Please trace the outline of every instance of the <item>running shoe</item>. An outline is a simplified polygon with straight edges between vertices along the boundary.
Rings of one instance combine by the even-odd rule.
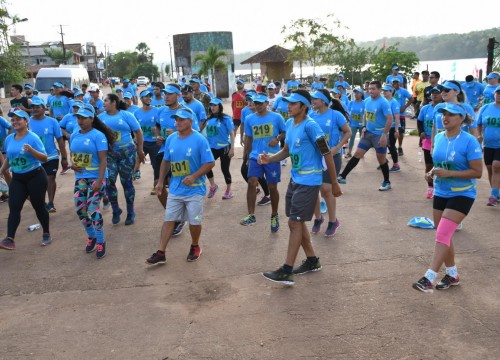
[[[459,285],[459,277],[455,278],[446,274],[442,279],[435,287],[438,290],[443,290],[447,289],[451,286],[454,286]]]
[[[431,187],[429,186],[426,193],[426,198],[428,199],[432,199],[434,196],[434,187]]]
[[[110,202],[108,198],[103,198],[103,210],[106,210],[110,208],[111,206]]]
[[[198,260],[202,252],[201,248],[202,247],[198,246],[191,245],[189,253],[187,257],[187,261],[189,262],[193,262]]]
[[[393,165],[389,170],[389,172],[399,172],[401,170],[400,167],[401,166],[397,166]]]
[[[135,213],[128,213],[125,221],[125,225],[132,225],[135,221]]]
[[[422,278],[412,285],[414,289],[427,293],[432,293],[433,291],[433,286],[431,282],[425,277],[422,277]]]
[[[181,234],[185,225],[185,222],[183,221],[179,222],[176,222],[175,225],[174,232],[173,230],[172,236],[177,236]]]
[[[402,147],[398,147],[398,155],[400,156],[404,156],[404,152]]]
[[[117,224],[120,222],[120,215],[122,214],[122,210],[120,209],[119,208],[117,212],[113,212],[112,220],[112,224],[116,225]]]
[[[150,195],[156,195],[156,189],[154,186],[150,192]]]
[[[67,166],[69,167],[64,168],[61,170],[60,175],[64,175],[68,173],[71,169],[71,167]]]
[[[97,249],[95,247],[97,238],[88,238],[87,240],[87,244],[85,249],[86,253],[90,253]]]
[[[381,170],[381,166],[380,165],[375,169],[380,170]]]
[[[319,257],[318,259],[317,257],[315,262],[310,261],[307,259],[303,260],[302,264],[298,267],[292,271],[293,274],[298,275],[304,274],[310,272],[315,272],[319,271],[323,268],[322,267],[319,261]]]
[[[344,156],[345,159],[348,159],[352,157],[352,154],[350,153],[346,153]]]
[[[261,273],[267,279],[273,282],[279,283],[287,285],[293,285],[295,284],[294,280],[294,276],[293,274],[289,274],[284,271],[283,267],[280,267],[280,268],[274,271]]]
[[[271,200],[269,196],[263,196],[260,201],[257,202],[258,207],[259,206],[263,206],[271,204]]]
[[[314,221],[314,223],[311,232],[313,234],[318,234],[320,231],[322,223],[323,225],[324,219],[322,215],[319,219],[317,217]]]
[[[9,195],[7,194],[2,194],[0,197],[0,203],[7,202],[9,198]]]
[[[223,196],[222,195],[222,199],[229,199],[233,198],[233,194],[230,190],[226,190]]]
[[[48,204],[47,202],[46,208],[49,213],[55,213],[56,211],[56,209],[53,203],[54,202],[49,202]]]
[[[334,222],[328,222],[328,225],[324,236],[327,237],[333,237],[336,233],[337,231],[340,227],[340,222],[338,219]]]
[[[244,217],[244,218],[240,220],[240,224],[244,226],[247,226],[252,225],[256,223],[256,219],[254,215],[252,214],[250,214]]]
[[[96,257],[99,259],[103,258],[105,256],[106,252],[106,243],[104,242],[100,244],[97,244],[96,249],[97,249],[96,253]]]
[[[164,264],[166,263],[166,259],[165,255],[160,255],[157,250],[157,252],[153,253],[150,258],[146,259],[146,264],[151,265],[155,265]]]
[[[45,246],[49,245],[52,241],[51,235],[48,233],[44,233],[42,236],[41,246]]]
[[[498,202],[497,198],[493,196],[490,196],[487,204],[485,205],[492,207],[497,206]]]
[[[218,185],[216,183],[214,186],[210,186],[208,196],[208,198],[213,198],[218,189]]]
[[[324,214],[327,212],[327,205],[325,200],[323,199],[325,198],[321,198],[320,203],[320,211],[323,215]]]
[[[141,177],[141,173],[138,169],[136,172],[135,170],[134,176],[134,180],[139,180]]]
[[[272,233],[276,233],[279,229],[280,228],[279,217],[278,215],[272,215],[271,218],[271,231]]]
[[[383,181],[381,184],[380,188],[379,186],[379,191],[386,191],[391,189],[391,183],[388,181]]]
[[[287,164],[287,159],[283,159],[281,162],[281,166],[286,166]]]
[[[1,241],[0,242],[0,249],[9,250],[15,250],[16,247],[15,244],[14,240],[11,239],[6,237]]]
[[[343,175],[339,175],[337,178],[338,183],[341,184],[346,184],[347,182],[345,178],[343,177],[341,176]]]

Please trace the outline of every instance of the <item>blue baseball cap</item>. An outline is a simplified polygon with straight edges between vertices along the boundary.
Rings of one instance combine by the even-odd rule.
[[[339,89],[335,88],[334,88],[330,91],[333,93],[337,94],[341,94],[341,91]]]
[[[25,111],[18,109],[8,113],[9,118],[10,117],[17,116],[25,119],[29,121],[29,116]]]
[[[64,88],[64,85],[62,83],[58,82],[54,82],[53,85],[55,87]]]
[[[189,81],[189,82],[200,83],[200,80],[197,78],[191,78]]]
[[[392,67],[391,70],[399,70],[399,66],[396,65]]]
[[[116,92],[121,91],[119,92],[123,92],[123,89],[121,88],[116,88],[115,91]]]
[[[79,90],[75,92],[73,96],[75,97],[79,96],[84,95],[82,91]]]
[[[444,113],[445,111],[454,114],[458,114],[465,118],[466,116],[466,112],[464,107],[455,103],[447,102],[444,107],[442,107],[437,110],[440,113]]]
[[[175,114],[171,115],[171,118],[175,119],[176,118],[189,119],[194,120],[194,113],[189,108],[183,107],[175,112]]]
[[[222,100],[218,98],[212,98],[210,102],[210,104],[217,105],[222,105]]]
[[[31,101],[31,106],[41,106],[46,107],[45,101],[42,98],[38,97],[32,97]]]
[[[170,84],[167,84],[165,88],[161,90],[161,92],[166,93],[173,94],[173,93],[177,94],[181,94],[181,90],[177,88],[177,87]]]
[[[438,84],[438,85],[434,87],[431,89],[431,93],[435,91],[440,92],[442,91],[443,87],[443,86]]]
[[[353,92],[357,92],[362,94],[365,92],[359,87],[357,87],[353,89]]]
[[[389,85],[386,85],[382,87],[382,90],[385,91],[394,91],[394,88],[393,87]]]
[[[491,79],[498,78],[496,79],[500,78],[500,75],[496,72],[492,72],[488,74],[486,78],[487,79]]]
[[[85,104],[78,110],[79,111],[75,114],[86,118],[93,118],[95,114],[95,110],[93,106],[89,104]]]
[[[24,87],[24,89],[33,89],[33,86],[29,84],[25,84]]]
[[[495,92],[495,93],[500,91],[500,85],[498,86],[497,86],[494,92]]]
[[[237,79],[236,82],[238,84],[245,84],[245,81],[242,79]]]
[[[251,100],[253,101],[252,97],[256,94],[256,91],[254,90],[247,90],[246,92],[245,99],[247,100]]]
[[[308,99],[301,95],[297,93],[291,93],[290,96],[286,97],[282,97],[284,101],[293,103],[300,102],[304,104],[309,107],[311,107],[310,101]]]
[[[122,83],[128,83],[131,81],[127,78],[126,78],[122,80]]]
[[[315,91],[314,93],[310,94],[311,98],[318,99],[322,100],[323,101],[328,105],[329,105],[331,101],[320,91]]]
[[[127,99],[131,99],[133,98],[133,94],[130,92],[125,92],[123,96],[123,98]]]
[[[80,108],[84,106],[84,103],[81,101],[77,100],[72,103],[72,107],[78,107]]]
[[[143,90],[140,94],[140,98],[146,97],[147,96],[152,96],[152,94],[150,90]]]
[[[266,95],[260,94],[256,94],[252,96],[253,103],[254,102],[264,103],[268,101],[268,97]]]
[[[345,74],[342,73],[338,74],[338,77],[344,77],[344,75]]]
[[[443,88],[447,89],[451,89],[456,91],[459,92],[461,91],[460,87],[454,83],[449,81],[445,81],[443,85],[442,84]]]
[[[81,90],[79,86],[75,85],[72,87],[72,90]]]

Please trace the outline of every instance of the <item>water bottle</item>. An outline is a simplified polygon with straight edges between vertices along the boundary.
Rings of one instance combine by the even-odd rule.
[[[418,162],[422,162],[422,152],[420,148],[418,151]]]
[[[41,225],[39,224],[34,224],[27,227],[27,229],[28,231],[32,232],[36,230],[41,228]]]

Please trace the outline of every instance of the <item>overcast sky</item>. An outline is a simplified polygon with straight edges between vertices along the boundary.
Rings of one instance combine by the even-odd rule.
[[[492,15],[498,12],[498,0],[477,0],[465,6],[447,1],[425,0],[415,2],[387,0],[380,1],[368,0],[340,1],[336,0],[292,1],[267,0],[239,1],[232,0],[192,1],[151,0],[135,1],[132,6],[129,1],[103,0],[66,1],[60,0],[6,0],[9,13],[29,20],[11,28],[10,34],[24,35],[29,42],[61,40],[59,24],[63,25],[65,43],[77,43],[94,42],[100,52],[104,52],[105,43],[111,53],[134,49],[138,43],[145,42],[154,54],[155,62],[170,60],[168,44],[173,34],[210,31],[232,31],[233,37],[234,53],[263,50],[275,44],[283,45],[281,28],[300,18],[311,18],[326,19],[327,14],[333,13],[343,26],[348,27],[346,34],[358,42],[397,36],[403,37],[453,33],[465,33],[499,26],[498,16]]]

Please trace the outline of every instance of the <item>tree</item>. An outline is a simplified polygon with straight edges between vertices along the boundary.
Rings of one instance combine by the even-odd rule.
[[[334,58],[332,58],[332,62],[336,64],[335,69],[337,73],[344,73],[350,80],[351,84],[362,84],[366,80],[370,80],[374,77],[370,66],[368,65],[377,52],[375,48],[361,48],[354,44],[352,44],[344,49],[344,51],[336,54]]]
[[[170,64],[167,64],[164,69],[165,73],[166,74],[170,77],[171,77],[171,73],[169,72],[171,71]]]
[[[148,45],[146,43],[142,42],[136,46],[136,50],[138,51],[137,59],[137,63],[140,64],[148,62],[152,62],[153,54],[150,53],[150,49]]]
[[[130,77],[136,69],[137,65],[137,52],[126,51],[124,52],[119,52],[114,55],[111,59],[109,63],[108,71],[114,75],[121,78]]]
[[[221,59],[227,57],[227,53],[223,50],[219,49],[218,45],[210,45],[205,54],[197,54],[194,59],[194,63],[200,63],[200,73],[205,72],[210,73],[212,78],[213,88],[214,95],[216,92],[216,82],[214,77],[215,69],[219,67],[226,67],[226,62]]]
[[[138,65],[132,74],[131,77],[136,78],[139,76],[145,76],[149,77],[152,81],[157,78],[159,77],[159,70],[157,66],[151,63],[147,62],[148,63],[143,63]]]
[[[408,74],[412,74],[416,66],[420,61],[414,52],[400,52],[397,47],[398,43],[394,44],[385,49],[381,49],[371,58],[371,70],[375,78],[385,82],[386,77],[391,73],[391,69],[394,65],[398,65],[401,73]]]
[[[74,54],[72,50],[68,50],[64,53],[65,52],[61,49],[55,48],[44,48],[43,50],[46,55],[50,58],[58,65],[62,64],[66,64],[68,60],[72,58]]]
[[[5,0],[0,0],[0,87],[2,87],[4,82],[17,82],[22,80],[26,76],[26,72],[20,50],[19,45],[13,44],[9,44],[8,35],[9,26],[16,23],[24,20],[20,20],[18,16],[11,16],[5,6]]]
[[[334,35],[336,29],[340,32],[343,28],[338,20],[333,19],[331,23],[335,26],[334,30],[317,19],[298,19],[290,25],[283,26],[281,33],[284,35],[284,40],[285,44],[292,44],[292,48],[289,61],[296,61],[309,63],[313,68],[314,73],[316,66],[327,64],[331,64],[336,55],[342,52],[346,46],[354,45],[354,41],[343,35]],[[329,14],[326,18],[334,18],[334,14]]]

